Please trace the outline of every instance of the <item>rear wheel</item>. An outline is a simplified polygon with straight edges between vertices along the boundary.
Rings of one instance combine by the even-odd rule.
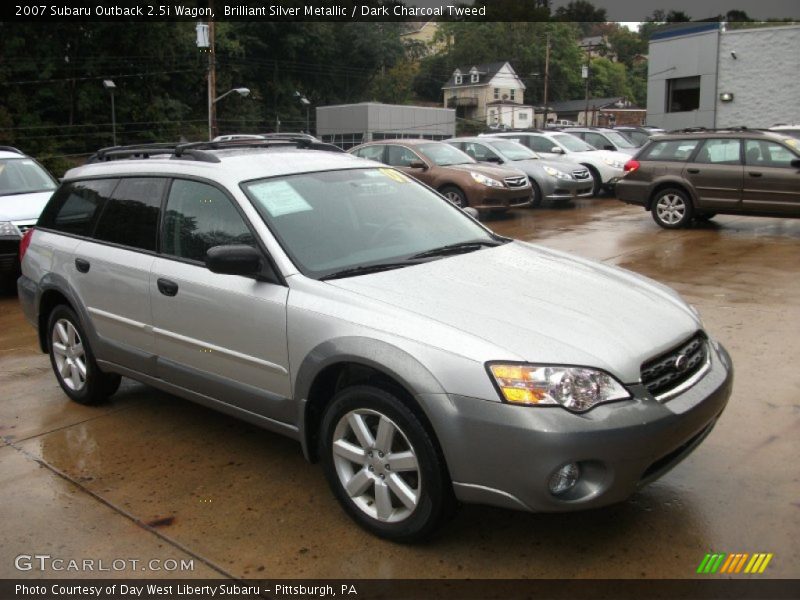
[[[77,317],[72,309],[64,305],[59,305],[51,313],[48,322],[48,347],[51,364],[59,384],[64,392],[73,400],[82,404],[96,404],[105,400],[118,389],[121,379],[119,375],[104,373],[98,367],[86,336]]]
[[[455,186],[445,186],[439,192],[446,197],[450,201],[457,206],[464,208],[470,205],[464,192]]]
[[[400,542],[409,542],[427,537],[442,523],[454,505],[453,494],[444,463],[433,441],[416,415],[392,393],[376,387],[361,385],[344,389],[335,396],[323,417],[320,439],[320,457],[326,476],[334,494],[347,513],[363,527],[378,536]]]
[[[657,192],[652,203],[651,210],[654,221],[659,225],[668,229],[674,229],[688,226],[693,217],[693,207],[689,198],[685,192],[677,188],[665,188]]]

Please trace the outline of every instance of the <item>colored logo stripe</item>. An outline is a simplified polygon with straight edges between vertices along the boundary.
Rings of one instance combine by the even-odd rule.
[[[737,574],[743,572],[747,574],[758,574],[763,573],[774,555],[771,553],[757,553],[753,554],[745,553],[707,553],[698,567],[696,572],[700,574],[714,574],[718,573]]]

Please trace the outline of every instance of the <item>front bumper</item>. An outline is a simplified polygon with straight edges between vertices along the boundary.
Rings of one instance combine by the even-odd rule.
[[[468,199],[470,206],[478,210],[485,211],[503,211],[513,208],[522,208],[530,205],[532,201],[532,188],[528,185],[524,187],[509,189],[491,188],[487,187],[478,191],[473,193]]]
[[[634,399],[597,406],[584,414],[573,414],[559,407],[524,407],[460,396],[447,396],[448,402],[425,401],[443,449],[457,497],[463,502],[487,504],[532,511],[568,511],[602,506],[625,500],[639,487],[661,476],[687,456],[710,432],[726,405],[732,390],[733,370],[730,358],[720,345],[718,351],[711,345],[711,367],[704,377],[684,393],[663,403],[656,400],[640,385],[630,386]],[[555,470],[572,461],[581,466],[581,481],[563,496],[554,496],[549,492],[548,481]]]
[[[0,240],[0,273],[13,273],[19,271],[19,251],[20,237],[2,237]]]
[[[543,195],[546,200],[567,200],[579,197],[588,197],[592,196],[593,188],[593,180],[590,178],[585,180],[578,180],[552,179],[548,190],[543,190]]]

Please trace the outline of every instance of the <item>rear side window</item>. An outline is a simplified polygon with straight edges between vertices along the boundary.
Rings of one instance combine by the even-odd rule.
[[[373,160],[380,162],[382,162],[383,158],[384,146],[382,145],[377,145],[373,146],[367,146],[358,150],[354,152],[355,155],[362,158]]]
[[[207,250],[213,246],[239,244],[255,246],[255,241],[243,218],[233,205],[227,196],[214,186],[194,181],[175,179],[171,187],[165,213],[162,253],[194,261],[204,262]]]
[[[123,178],[120,182],[101,214],[94,236],[97,240],[109,242],[144,250],[155,251],[160,212],[160,207],[166,184],[166,178]]]
[[[741,164],[741,142],[737,139],[706,139],[693,161],[697,163],[716,164],[737,165]]]
[[[37,226],[75,235],[86,236],[91,236],[96,219],[117,184],[118,179],[105,179],[69,183],[62,185],[55,193],[39,218]]]
[[[700,141],[696,139],[689,140],[664,140],[655,142],[645,149],[638,160],[682,161],[687,161]]]

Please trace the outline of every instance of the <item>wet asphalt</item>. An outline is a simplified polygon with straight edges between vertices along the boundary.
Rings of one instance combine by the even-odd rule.
[[[699,309],[708,331],[727,347],[735,363],[736,379],[730,404],[709,438],[678,467],[625,502],[603,509],[571,514],[527,514],[480,506],[464,506],[438,536],[424,544],[405,547],[376,539],[353,524],[336,504],[318,467],[305,462],[297,443],[129,380],[106,406],[86,407],[69,402],[56,383],[47,357],[38,351],[34,331],[23,318],[13,288],[0,294],[0,523],[0,577],[84,577],[91,576],[313,578],[641,578],[691,578],[706,552],[767,552],[775,554],[762,577],[800,578],[800,467],[800,368],[800,220],[720,216],[711,223],[678,232],[659,229],[645,211],[602,197],[564,208],[524,209],[486,222],[496,232],[636,271],[671,286]],[[138,566],[110,572],[16,571],[14,561],[19,554],[48,554],[62,558],[135,559]],[[140,570],[151,560],[193,560],[192,571]]]

